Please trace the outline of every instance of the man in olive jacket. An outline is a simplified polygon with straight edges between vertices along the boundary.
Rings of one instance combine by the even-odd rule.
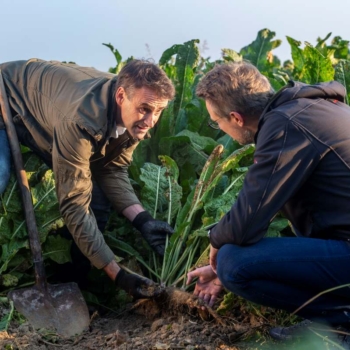
[[[158,254],[163,255],[166,236],[172,234],[172,229],[167,223],[155,220],[141,205],[130,183],[127,171],[132,159],[132,153],[140,141],[146,137],[148,132],[155,124],[168,103],[174,96],[174,88],[170,80],[158,66],[147,61],[133,60],[123,67],[118,76],[93,69],[54,61],[45,61],[38,59],[32,59],[28,61],[17,61],[0,64],[0,66],[16,129],[20,142],[29,147],[53,168],[60,211],[67,227],[81,251],[96,268],[103,269],[117,285],[136,297],[149,296],[144,294],[142,286],[153,282],[127,273],[116,264],[114,254],[105,242],[102,233],[110,206],[129,219]],[[0,157],[0,191],[5,189],[9,175],[9,154],[5,129],[0,127],[0,142],[4,150]]]

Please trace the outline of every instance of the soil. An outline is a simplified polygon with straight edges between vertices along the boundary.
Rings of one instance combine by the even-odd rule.
[[[66,350],[70,349],[75,350],[131,350],[135,349],[146,350],[179,350],[183,349],[192,350],[288,350],[322,350],[339,349],[339,345],[333,347],[319,337],[295,343],[275,343],[266,335],[267,323],[263,316],[257,316],[243,311],[236,317],[219,318],[208,313],[199,313],[195,310],[190,308],[185,312],[184,308],[161,310],[152,303],[142,301],[131,305],[125,310],[119,314],[111,313],[101,317],[96,311],[92,314],[90,327],[81,335],[67,339],[62,339],[53,332],[46,330],[35,330],[27,323],[16,325],[13,321],[7,332],[0,332],[0,349],[9,350],[54,350],[61,349]],[[203,316],[209,319],[203,320]]]
[[[36,350],[53,350],[62,349],[85,350],[105,349],[106,350],[119,349],[123,350],[140,349],[168,350],[193,349],[207,350],[218,349],[232,350],[251,349],[242,339],[263,326],[265,320],[242,314],[236,318],[230,317],[219,317],[213,310],[204,309],[199,305],[192,305],[193,298],[189,298],[185,303],[166,303],[162,305],[149,300],[142,300],[127,306],[125,310],[118,313],[110,313],[101,317],[96,311],[92,314],[90,327],[81,335],[67,339],[62,339],[53,332],[45,330],[34,330],[28,323],[16,324],[12,322],[7,332],[0,333],[0,348],[8,350],[19,350],[23,349]],[[181,296],[176,295],[179,301]]]

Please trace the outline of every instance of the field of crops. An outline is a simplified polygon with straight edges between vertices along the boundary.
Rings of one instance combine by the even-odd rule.
[[[238,51],[226,48],[222,49],[222,58],[217,61],[201,56],[199,40],[191,40],[182,44],[177,44],[164,51],[159,63],[176,86],[176,96],[151,133],[151,138],[141,142],[135,152],[130,172],[132,183],[143,205],[154,217],[166,221],[175,228],[175,232],[168,244],[163,262],[154,255],[139,235],[126,220],[116,215],[112,216],[104,234],[107,244],[115,250],[116,258],[130,268],[147,274],[156,281],[165,285],[186,288],[185,281],[186,272],[194,266],[200,266],[208,262],[208,246],[207,227],[216,222],[228,211],[237,196],[246,173],[252,161],[254,145],[242,147],[223,132],[208,127],[208,115],[204,102],[195,96],[196,86],[201,77],[217,63],[244,60],[250,61],[269,79],[276,91],[290,80],[312,83],[334,80],[341,82],[347,88],[347,104],[350,97],[350,66],[349,41],[329,35],[322,39],[318,38],[315,44],[303,43],[287,36],[292,59],[282,63],[274,54],[274,50],[282,44],[274,32],[264,29],[257,34],[256,40]],[[13,321],[17,324],[23,322],[5,296],[10,289],[31,285],[34,281],[31,257],[18,189],[14,175],[5,193],[1,198],[0,217],[0,289],[2,308],[0,314],[0,331],[7,331]],[[50,279],[54,281],[59,278],[56,272],[64,266],[69,266],[71,259],[70,253],[71,241],[58,234],[63,224],[59,214],[52,171],[30,152],[23,148],[23,156],[30,186],[47,270]],[[93,269],[89,274],[83,292],[89,304],[110,309],[123,306],[128,298],[122,293],[116,294],[112,284],[98,271]],[[288,221],[278,215],[271,224],[267,235],[272,236],[290,233]],[[109,70],[117,74],[127,61],[111,44],[105,44],[115,57],[117,64]],[[218,310],[223,314],[238,301],[228,294],[222,301]]]

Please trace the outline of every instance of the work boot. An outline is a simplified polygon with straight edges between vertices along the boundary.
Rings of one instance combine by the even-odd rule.
[[[304,321],[288,327],[275,327],[270,329],[269,332],[270,336],[276,340],[283,341],[288,341],[295,340],[301,337],[309,332],[309,328],[312,324],[312,321],[306,320],[304,320]]]

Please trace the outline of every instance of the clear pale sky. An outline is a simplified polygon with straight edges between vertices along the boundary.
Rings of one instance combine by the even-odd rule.
[[[73,61],[81,65],[92,66],[106,72],[110,66],[114,66],[114,57],[102,43],[110,43],[116,47],[125,59],[132,55],[137,58],[153,58],[158,61],[163,51],[175,44],[180,44],[192,39],[200,39],[202,45],[205,40],[209,49],[203,54],[217,60],[220,56],[221,48],[229,48],[237,51],[254,40],[259,30],[267,28],[276,33],[276,38],[283,40],[281,46],[274,53],[283,60],[290,58],[290,49],[286,39],[286,35],[303,42],[307,41],[315,45],[317,36],[324,38],[331,31],[332,37],[338,35],[350,41],[350,0],[331,1],[323,0],[242,0],[238,1],[230,0],[108,0],[0,0],[0,19],[1,37],[0,62],[36,57],[49,60],[58,60]]]

